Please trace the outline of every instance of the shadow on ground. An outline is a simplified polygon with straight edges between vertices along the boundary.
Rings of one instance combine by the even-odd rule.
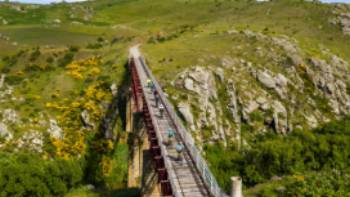
[[[112,197],[139,197],[141,196],[140,189],[138,188],[130,188],[128,189],[119,189],[111,191],[109,196]]]

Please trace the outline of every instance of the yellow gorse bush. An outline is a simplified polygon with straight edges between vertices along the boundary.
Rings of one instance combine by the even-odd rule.
[[[61,110],[68,109],[68,107],[66,106],[62,106],[56,103],[51,102],[47,102],[45,105],[45,107],[54,109]]]
[[[56,155],[63,158],[67,160],[76,156],[84,154],[86,146],[85,141],[84,135],[80,132],[79,131],[77,132],[70,132],[71,136],[61,139],[51,138],[51,143],[55,146],[56,150]]]
[[[97,67],[93,67],[91,70],[90,68],[89,75],[96,76],[94,75],[99,75],[101,73],[101,69]]]
[[[102,170],[102,174],[105,176],[110,175],[112,171],[112,160],[108,157],[103,157],[101,162],[100,165]]]
[[[84,77],[83,72],[87,70],[87,67],[92,66],[93,66],[93,68],[89,70],[88,74],[91,75],[97,75],[101,73],[101,70],[97,67],[96,67],[100,62],[100,58],[94,57],[82,60],[78,60],[74,61],[67,65],[66,64],[67,74],[69,75],[76,79],[83,79]]]
[[[57,95],[51,98],[60,100],[58,101],[54,101],[46,102],[45,105],[47,108],[54,109],[58,110],[59,114],[56,114],[56,119],[63,131],[64,135],[63,139],[56,139],[52,138],[51,141],[55,148],[55,152],[56,156],[61,157],[65,159],[69,159],[84,154],[86,147],[84,134],[87,130],[82,127],[82,123],[80,119],[81,113],[83,110],[87,110],[89,114],[91,122],[97,123],[101,121],[102,114],[105,109],[100,105],[101,101],[110,100],[112,96],[110,91],[104,87],[105,86],[98,82],[94,82],[85,89],[82,95],[77,98],[73,101],[69,99],[63,98],[59,99],[60,97],[58,91],[56,91]],[[113,150],[113,141],[109,141],[105,143],[102,143],[100,148],[104,150]],[[73,64],[69,67],[74,69],[77,65]],[[107,172],[108,167],[106,167]]]

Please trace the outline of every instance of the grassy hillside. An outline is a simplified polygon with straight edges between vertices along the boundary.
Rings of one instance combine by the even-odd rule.
[[[347,10],[346,6],[339,6],[295,0],[276,0],[268,2],[258,2],[247,0],[100,0],[71,4],[65,3],[43,6],[0,2],[0,77],[5,76],[4,84],[0,89],[1,151],[15,155],[16,150],[34,152],[43,160],[59,159],[87,162],[82,167],[86,171],[74,185],[67,185],[63,193],[72,190],[71,196],[82,195],[122,195],[126,180],[128,152],[123,124],[123,104],[129,83],[128,72],[126,67],[128,47],[138,43],[150,66],[175,105],[186,102],[190,107],[196,129],[190,129],[190,123],[183,119],[207,157],[214,172],[219,177],[226,177],[218,181],[229,191],[229,175],[223,176],[219,166],[229,166],[228,171],[243,176],[248,195],[257,196],[265,192],[267,196],[277,189],[270,178],[276,175],[290,177],[307,170],[311,181],[315,170],[320,171],[324,169],[297,168],[298,171],[288,170],[272,171],[267,175],[250,169],[258,167],[262,163],[255,163],[244,154],[259,155],[259,149],[270,143],[289,149],[279,144],[295,140],[293,130],[312,131],[316,127],[336,119],[343,119],[349,112],[350,79],[349,74],[350,50],[350,38],[344,33],[340,24],[331,22]],[[280,89],[267,88],[259,79],[259,74],[266,71],[273,76],[283,76],[288,79],[288,84]],[[113,113],[113,109],[118,111],[117,121],[108,122],[107,128],[112,130],[115,141],[106,138],[106,117]],[[214,85],[190,77],[203,69],[202,75],[212,79]],[[199,92],[184,88],[187,75]],[[295,182],[283,180],[276,185],[288,185],[288,188],[297,187]],[[203,84],[211,86],[218,98],[204,91]],[[270,102],[267,107],[261,104],[256,108],[258,96]],[[83,184],[94,184],[99,192],[93,193]],[[234,163],[246,162],[250,165],[248,170]],[[230,155],[222,155],[218,150],[228,151]],[[119,104],[119,109],[112,104],[116,99]],[[328,168],[322,173],[331,176]],[[256,172],[256,177],[246,174]],[[296,157],[305,157],[304,152]],[[208,103],[205,107],[197,103]],[[234,155],[243,161],[236,161]],[[312,196],[325,194],[321,192]],[[234,109],[230,107],[236,102]]]

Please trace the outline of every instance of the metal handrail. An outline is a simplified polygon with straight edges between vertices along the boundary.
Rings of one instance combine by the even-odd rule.
[[[188,150],[195,164],[197,169],[201,176],[207,188],[212,196],[219,197],[226,197],[230,196],[226,194],[218,184],[215,178],[211,172],[205,161],[202,157],[200,153],[195,146],[195,142],[191,134],[187,130],[184,126],[182,122],[175,112],[174,108],[168,100],[159,84],[146,64],[143,57],[138,57],[141,63],[149,78],[152,80],[159,95],[160,99],[169,115],[169,116],[173,122],[174,126]]]

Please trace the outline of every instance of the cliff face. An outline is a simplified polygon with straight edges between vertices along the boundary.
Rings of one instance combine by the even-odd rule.
[[[190,65],[176,76],[171,84],[174,90],[171,97],[177,105],[178,110],[200,144],[218,141],[225,143],[234,142],[238,144],[245,143],[247,139],[252,140],[256,134],[271,132],[286,135],[295,129],[312,128],[329,121],[350,113],[350,98],[349,93],[350,78],[349,63],[326,48],[320,48],[320,55],[313,55],[302,49],[297,41],[287,36],[271,36],[261,33],[248,30],[241,31],[229,30],[222,35],[243,41],[251,45],[244,45],[232,46],[231,51],[226,51],[226,55],[218,55],[201,59],[201,63],[197,65]],[[218,64],[211,64],[215,59]],[[236,55],[228,55],[232,52]]]

